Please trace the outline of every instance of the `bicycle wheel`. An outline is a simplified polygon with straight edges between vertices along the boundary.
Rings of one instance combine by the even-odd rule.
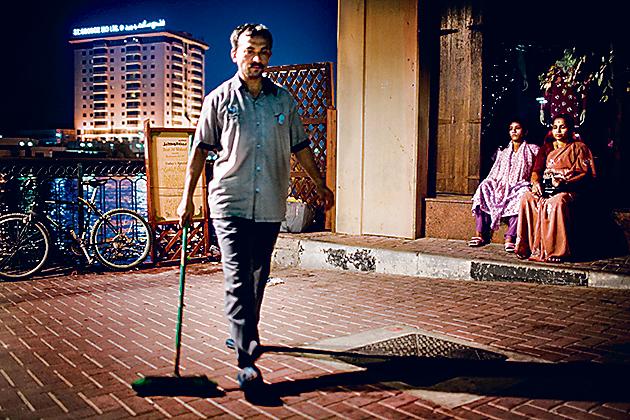
[[[152,244],[152,234],[150,226],[138,213],[125,209],[114,209],[109,211],[96,221],[91,231],[91,245],[95,251],[95,255],[102,264],[112,269],[128,269],[137,266],[147,258]]]
[[[20,213],[12,213],[0,217],[0,277],[7,279],[24,279],[37,273],[43,266],[48,258],[51,240],[48,230],[41,222],[30,220],[28,215]]]

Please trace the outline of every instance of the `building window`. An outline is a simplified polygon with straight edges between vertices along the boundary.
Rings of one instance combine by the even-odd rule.
[[[155,115],[155,111],[151,111],[151,115]]]
[[[110,49],[110,53],[114,54],[113,53],[116,51],[114,49]]]
[[[168,74],[166,74],[166,78],[170,78],[170,75]]]
[[[86,108],[86,104],[84,104],[83,103],[82,108]]]
[[[155,102],[151,102],[151,106],[155,106]]]
[[[82,64],[85,65],[86,64],[86,60],[82,60]]]
[[[110,116],[112,116],[113,118],[114,114],[113,111],[112,113],[111,111]]]
[[[151,64],[151,69],[155,69],[155,64]],[[168,64],[167,67],[168,69]]]
[[[168,82],[166,85],[167,88],[170,87]]]
[[[114,71],[114,67],[110,67],[110,71]]]
[[[86,69],[82,69],[82,73],[86,73]]]
[[[149,96],[153,96],[151,97],[155,96],[155,92],[151,92],[151,95]],[[167,95],[168,97],[168,92]]]
[[[144,110],[143,115],[147,115],[147,112],[145,111]]]
[[[170,50],[170,46],[167,45],[166,48],[166,50]]]
[[[143,69],[147,69],[147,66],[145,65],[142,66]]]
[[[83,100],[87,99],[86,95],[84,95],[83,94],[82,99],[85,99]]]
[[[155,59],[155,55],[151,55],[151,59]]]
[[[145,47],[144,45],[142,48],[143,51],[146,51],[147,49],[146,45]]]
[[[87,116],[87,113],[84,113],[82,114],[84,118]]]
[[[114,107],[114,106],[113,102],[111,105],[110,103],[110,107]]]
[[[150,48],[151,50],[155,50],[155,46],[151,46]]]
[[[147,58],[147,56],[143,56],[143,60],[146,60]]]
[[[151,78],[155,78],[155,74],[151,74],[150,76]]]
[[[86,54],[86,52],[84,51],[82,51],[82,56],[85,56]]]
[[[86,91],[86,87],[84,85],[82,88],[82,91]]]
[[[151,83],[150,85],[151,87],[155,87],[155,83]]]
[[[145,94],[144,92],[142,96],[145,97],[147,96],[146,91]]]
[[[121,96],[123,98],[125,98],[125,93],[122,93]]]
[[[114,80],[114,77],[112,76],[110,76],[110,80]]]

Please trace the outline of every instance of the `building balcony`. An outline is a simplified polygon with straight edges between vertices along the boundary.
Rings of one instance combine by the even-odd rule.
[[[93,68],[93,72],[94,76],[101,75],[106,75],[107,73],[108,68],[106,65],[102,65],[96,66],[96,64]]]
[[[126,55],[125,59],[128,64],[131,63],[141,63],[142,59],[142,58],[141,54],[129,54],[127,55]]]
[[[109,53],[109,49],[106,47],[96,47],[94,48],[93,49],[93,56],[94,58],[99,57],[107,57]]]
[[[95,94],[93,99],[95,103],[96,102],[107,102],[108,96],[107,94]]]
[[[125,71],[128,73],[140,73],[142,69],[140,64],[127,64],[125,67]]]
[[[141,83],[139,82],[132,82],[126,84],[126,92],[135,91],[140,91],[141,89]]]
[[[106,84],[95,84],[93,87],[93,92],[95,93],[106,92],[108,89],[108,85]]]

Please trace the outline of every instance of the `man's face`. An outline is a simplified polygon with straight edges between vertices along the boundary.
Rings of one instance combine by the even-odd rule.
[[[248,34],[244,33],[239,36],[236,49],[232,49],[231,54],[233,62],[237,64],[239,75],[245,80],[254,80],[262,77],[262,74],[268,63],[272,53],[267,41],[263,37],[257,36],[252,37]]]

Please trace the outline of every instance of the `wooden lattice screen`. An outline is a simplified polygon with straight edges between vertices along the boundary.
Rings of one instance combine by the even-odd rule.
[[[299,112],[305,129],[311,140],[311,148],[321,173],[329,182],[335,169],[330,167],[329,144],[334,133],[334,121],[330,121],[331,112],[334,108],[334,88],[332,63],[328,62],[296,65],[271,66],[266,69],[267,76],[272,80],[288,89],[293,95],[299,106]],[[291,163],[291,178],[289,195],[312,205],[321,212],[323,208],[316,194],[315,187],[306,173],[293,157]]]

